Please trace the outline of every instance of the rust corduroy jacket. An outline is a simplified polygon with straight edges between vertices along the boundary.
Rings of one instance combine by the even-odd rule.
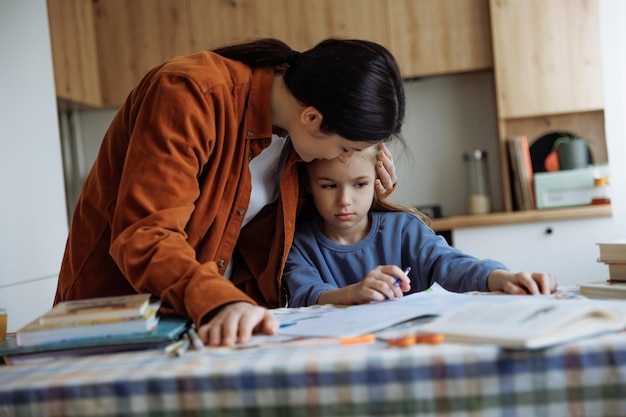
[[[243,300],[275,308],[281,304],[280,276],[293,236],[297,211],[300,205],[296,154],[291,150],[281,178],[279,201],[266,208],[242,230],[241,225],[250,199],[251,179],[247,164],[271,142],[270,93],[274,68],[251,69],[247,66],[209,52],[202,52],[173,59],[151,70],[131,93],[115,117],[105,135],[99,154],[85,183],[74,213],[61,269],[55,302],[66,300],[140,292],[149,292],[159,297],[165,307],[190,318],[197,323],[209,312],[227,303]],[[234,263],[233,280],[227,280],[222,275],[231,259]]]

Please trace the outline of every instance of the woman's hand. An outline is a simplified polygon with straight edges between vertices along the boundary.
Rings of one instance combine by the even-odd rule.
[[[557,287],[557,281],[555,276],[550,273],[543,273],[523,271],[515,273],[502,270],[493,270],[488,278],[488,287],[490,291],[500,291],[511,294],[517,294],[521,295],[526,294],[537,295],[541,294],[548,295],[555,291]]]
[[[375,184],[375,190],[379,198],[384,198],[390,194],[391,194],[397,183],[397,179],[395,171],[395,167],[391,153],[383,143],[378,144],[379,149],[378,154],[378,161],[376,165],[377,178]]]
[[[198,334],[205,344],[212,346],[232,346],[237,343],[247,343],[254,332],[262,332],[266,334],[275,334],[279,327],[279,321],[270,311],[265,308],[256,306],[246,302],[236,302],[225,306],[207,323],[200,326],[198,330]]]

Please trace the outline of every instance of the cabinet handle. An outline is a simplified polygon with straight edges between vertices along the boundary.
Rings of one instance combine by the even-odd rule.
[[[553,234],[553,230],[552,227],[547,227],[545,230],[545,234],[548,235],[549,235]]]

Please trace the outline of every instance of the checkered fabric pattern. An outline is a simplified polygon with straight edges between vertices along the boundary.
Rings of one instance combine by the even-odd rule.
[[[572,416],[626,417],[626,334],[614,334],[538,351],[508,351],[493,346],[448,343],[397,348],[378,343],[372,345],[299,347],[271,347],[234,350],[225,348],[190,351],[183,357],[168,357],[159,350],[101,355],[25,364],[0,366],[0,416],[177,416],[181,415],[294,417],[303,416],[444,416],[448,417],[533,416],[559,417]]]

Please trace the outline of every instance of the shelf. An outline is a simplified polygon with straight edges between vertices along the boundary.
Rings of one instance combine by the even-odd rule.
[[[591,218],[611,217],[612,213],[610,205],[588,205],[590,206],[570,207],[566,208],[503,212],[494,213],[482,215],[461,215],[435,219],[431,219],[431,227],[437,231],[444,231],[465,228],[502,225],[526,223],[545,221],[565,220]]]

